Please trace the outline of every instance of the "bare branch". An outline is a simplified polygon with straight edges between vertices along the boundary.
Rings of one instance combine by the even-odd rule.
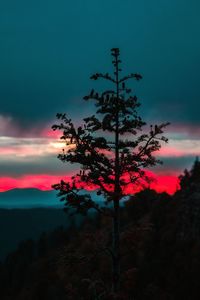
[[[137,81],[142,79],[142,76],[140,74],[134,73],[136,74],[131,73],[130,75],[124,76],[120,81],[119,79],[119,83],[121,83],[128,80],[129,79],[133,78],[137,80]]]
[[[97,73],[95,74],[90,77],[90,79],[96,80],[100,78],[101,78],[112,81],[113,83],[117,83],[116,82],[108,73],[104,74],[101,73]]]

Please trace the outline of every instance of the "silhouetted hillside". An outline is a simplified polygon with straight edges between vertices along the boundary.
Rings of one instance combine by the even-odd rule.
[[[61,226],[67,227],[71,222],[61,208],[60,209],[34,208],[36,209],[0,209],[0,260],[3,260],[8,253],[12,251],[16,248],[20,241],[28,239],[38,239],[42,233],[54,230],[56,227]]]
[[[122,294],[120,299],[129,299],[144,300],[149,299],[160,300],[176,299],[195,300],[200,298],[199,284],[200,272],[200,244],[198,240],[180,238],[180,224],[181,191],[175,195],[159,194],[151,190],[145,190],[132,197],[121,210],[122,216],[121,250],[122,264]],[[100,217],[91,219],[86,218],[78,230],[72,223],[69,229],[59,228],[50,234],[43,234],[37,242],[30,239],[21,243],[17,251],[9,255],[0,268],[1,289],[1,299],[15,299],[20,300],[31,299],[86,299],[95,299],[94,294],[102,295],[101,299],[115,299],[111,296],[109,288],[111,280],[109,255],[101,249],[110,245],[109,219]],[[50,219],[55,217],[56,211],[48,211]],[[37,212],[41,223],[43,218],[41,212]],[[57,210],[57,217],[61,218],[62,213]]]
[[[193,300],[200,300],[199,280],[200,276],[200,224],[199,220],[200,204],[200,191],[199,187],[200,169],[200,162],[196,162],[190,172],[186,171],[180,178],[181,188],[173,197],[165,193],[159,194],[152,190],[147,189],[133,196],[120,208],[121,212],[121,292],[117,298],[112,295],[110,288],[112,279],[110,254],[109,250],[112,241],[110,227],[111,220],[107,217],[85,218],[78,229],[73,221],[68,228],[60,227],[50,233],[43,233],[37,241],[29,239],[20,243],[18,250],[10,254],[0,266],[0,294],[2,300],[46,300],[66,300],[70,299],[91,300],[97,299],[106,300],[116,299],[121,300],[172,300],[176,299]],[[49,215],[48,220],[42,220],[43,216],[39,210],[36,215],[40,217],[39,224],[56,218],[56,212],[60,221],[67,217],[58,210],[48,211]],[[31,210],[27,210],[28,214],[26,220],[27,224],[31,214]],[[15,230],[14,221],[10,226],[10,232]],[[184,224],[189,224],[187,228]]]
[[[56,196],[56,192],[54,191],[43,191],[33,188],[28,188],[24,189],[13,189],[5,192],[1,192],[0,195],[0,208],[4,208],[9,209],[18,208],[18,209],[22,208],[49,207],[61,207],[62,205],[58,200]]]
[[[36,189],[14,189],[9,191],[0,193],[0,261],[4,259],[9,252],[15,250],[20,241],[28,239],[37,239],[42,233],[54,230],[56,227],[61,226],[68,227],[72,220],[63,212],[63,204],[56,196],[57,192],[53,191],[43,191]],[[102,196],[97,196],[95,192],[90,192],[96,201],[102,201]],[[78,225],[81,220],[81,216],[75,216],[76,222]]]

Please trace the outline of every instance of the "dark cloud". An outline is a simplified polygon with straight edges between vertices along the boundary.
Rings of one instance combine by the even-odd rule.
[[[74,173],[75,168],[74,164],[73,166],[69,164],[64,164],[57,159],[56,156],[47,156],[45,157],[36,157],[25,159],[8,159],[0,160],[0,166],[1,164],[0,173],[0,177],[17,177],[29,174],[33,175],[36,174],[43,174],[60,175],[67,176],[66,175]]]
[[[195,160],[195,156],[183,156],[181,157],[162,157],[161,159],[163,163],[162,165],[159,165],[153,169],[157,174],[162,173],[160,174],[170,175],[174,174],[179,175],[183,174],[183,171],[186,169],[190,170]]]
[[[11,159],[6,159],[0,160],[0,166],[1,164],[0,173],[0,177],[17,177],[22,176],[26,174],[42,174],[61,175],[65,176],[70,174],[74,174],[75,171],[78,166],[72,165],[65,163],[64,164],[58,160],[56,156],[49,156],[51,155],[43,157],[31,157],[24,159],[25,158]],[[195,156],[184,156],[180,157],[163,157],[159,158],[163,161],[163,165],[158,165],[150,170],[157,173],[155,174],[174,175],[181,175],[185,169],[190,170],[195,160]]]
[[[134,83],[137,95],[141,98],[143,105],[143,115],[149,120],[164,120],[175,122],[199,123],[200,95],[199,85],[200,51],[200,20],[199,16],[200,2],[195,0],[188,1],[174,0],[166,1],[162,0],[156,1],[143,0],[135,2],[131,0],[94,1],[90,0],[69,2],[62,0],[56,2],[51,0],[39,1],[12,0],[1,2],[0,7],[0,63],[1,67],[0,78],[0,115],[11,116],[23,126],[26,131],[27,125],[34,127],[53,119],[57,111],[66,111],[77,119],[88,113],[87,103],[83,105],[81,98],[87,93],[91,86],[89,79],[90,74],[97,71],[107,71],[110,67],[109,49],[114,46],[119,46],[122,51],[122,59],[124,63],[124,70],[141,72],[145,77],[141,83]]]

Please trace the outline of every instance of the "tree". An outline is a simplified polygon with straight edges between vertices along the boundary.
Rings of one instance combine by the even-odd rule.
[[[197,156],[192,167],[190,171],[189,172],[186,168],[184,171],[184,174],[179,176],[181,190],[190,190],[189,194],[190,192],[191,194],[191,189],[197,188],[199,187],[200,177],[200,164],[199,159]]]
[[[142,184],[143,181],[148,179],[143,168],[154,166],[162,162],[152,154],[160,149],[162,141],[167,143],[167,138],[163,136],[163,129],[170,123],[164,123],[160,125],[150,126],[149,133],[143,131],[146,124],[138,114],[137,110],[140,105],[136,96],[131,96],[131,89],[126,86],[126,82],[130,79],[140,80],[143,77],[137,73],[122,77],[120,75],[121,70],[120,66],[121,60],[119,59],[120,53],[119,48],[112,48],[111,53],[113,58],[114,76],[107,74],[97,73],[90,77],[94,80],[103,79],[108,81],[113,85],[113,89],[98,93],[92,89],[89,95],[84,97],[84,100],[94,100],[97,110],[95,114],[83,119],[83,125],[76,127],[70,119],[65,114],[59,113],[57,117],[60,123],[52,126],[53,130],[61,130],[63,133],[61,137],[66,143],[66,147],[58,157],[62,162],[68,162],[72,164],[80,164],[80,172],[71,178],[71,182],[62,181],[54,185],[53,188],[59,191],[60,200],[65,202],[65,206],[66,210],[73,209],[75,213],[80,213],[85,215],[90,209],[95,209],[99,213],[111,217],[113,221],[112,248],[108,249],[112,259],[112,270],[113,275],[112,280],[114,293],[118,292],[120,288],[120,200],[124,197],[128,186],[138,183]],[[93,201],[89,194],[79,193],[86,186],[91,186],[95,187],[98,195],[103,194],[105,199],[105,207]],[[111,203],[113,208],[107,208],[106,203]]]
[[[181,200],[180,204],[179,215],[179,227],[180,225],[179,235],[181,239],[196,239],[200,240],[200,184],[199,186],[200,180],[200,163],[198,157],[197,157],[193,164],[192,168],[188,171],[187,169],[184,170],[184,174],[179,176],[180,184],[180,190],[176,193],[179,200]]]

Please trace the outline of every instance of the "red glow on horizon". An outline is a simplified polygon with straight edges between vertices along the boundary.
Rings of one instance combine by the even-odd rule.
[[[70,176],[62,176],[64,175],[59,176],[43,174],[35,175],[36,174],[32,175],[25,175],[17,178],[9,177],[1,177],[0,180],[0,192],[4,192],[15,188],[36,188],[43,191],[47,190],[51,190],[52,188],[51,186],[56,183],[60,182],[61,179],[65,178],[65,180],[70,180]]]
[[[147,186],[152,189],[159,193],[166,192],[171,195],[172,195],[180,188],[179,184],[179,180],[177,176],[171,175],[166,176],[164,175],[156,175],[158,176],[154,176],[155,181],[145,186]],[[138,185],[139,186],[131,186],[127,188],[126,193],[128,194],[132,194],[138,192],[142,190],[142,187]]]
[[[9,177],[0,177],[0,192],[4,192],[16,188],[36,188],[44,191],[47,190],[51,190],[53,184],[59,183],[61,179],[70,182],[72,177],[68,174],[67,176],[59,175],[38,174],[30,175],[25,175],[17,178]],[[157,175],[153,173],[148,171],[147,174],[155,180],[151,184],[147,185],[152,189],[156,190],[158,193],[165,192],[172,195],[179,189],[179,181],[177,175]],[[133,194],[140,191],[143,187],[140,185],[129,185],[125,190],[125,194]],[[91,186],[85,186],[85,190],[95,190],[97,187],[89,185]]]

